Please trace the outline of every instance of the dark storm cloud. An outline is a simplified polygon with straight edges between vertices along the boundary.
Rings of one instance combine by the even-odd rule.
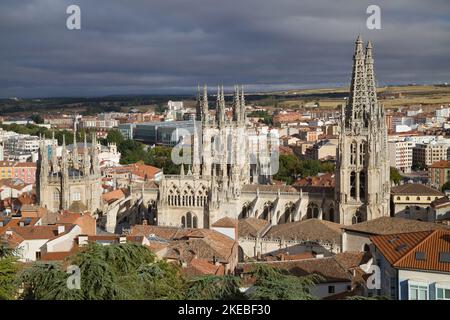
[[[45,0],[2,0],[0,7],[0,97],[16,96],[95,95],[137,93],[191,92],[197,83],[232,85],[237,82],[246,84],[249,89],[289,88],[328,85],[348,85],[353,44],[357,33],[361,32],[364,38],[374,40],[377,76],[379,83],[444,82],[450,79],[450,0],[400,0],[390,1],[332,0],[321,1],[305,0],[227,0],[149,0],[122,1],[116,0],[77,1]],[[66,9],[69,4],[78,4],[82,11],[82,31],[70,31],[65,28]],[[382,30],[368,30],[365,26],[368,4],[379,4],[382,15]]]

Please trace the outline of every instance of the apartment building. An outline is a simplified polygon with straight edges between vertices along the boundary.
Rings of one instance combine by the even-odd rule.
[[[25,182],[31,184],[35,183],[36,177],[36,163],[30,162],[24,162],[4,161],[0,161],[0,179],[19,179]]]
[[[446,142],[439,142],[433,141],[427,144],[421,143],[416,144],[413,150],[413,165],[424,168],[430,166],[435,162],[443,160],[447,160],[448,154],[449,144]]]
[[[411,168],[413,164],[413,150],[415,143],[411,141],[401,140],[388,141],[388,150],[390,166],[394,167],[403,172],[407,173],[411,172]]]
[[[444,184],[449,181],[450,181],[450,162],[446,160],[442,160],[434,163],[430,166],[428,168],[429,184],[433,187],[439,189],[441,189]]]

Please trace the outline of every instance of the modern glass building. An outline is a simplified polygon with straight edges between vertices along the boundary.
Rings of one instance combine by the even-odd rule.
[[[152,122],[132,124],[125,124],[119,125],[119,129],[125,137],[143,142],[147,144],[151,144],[169,146],[174,146],[183,139],[182,138],[188,135],[193,135],[194,131],[194,121],[188,120],[190,121],[176,121],[156,122]]]

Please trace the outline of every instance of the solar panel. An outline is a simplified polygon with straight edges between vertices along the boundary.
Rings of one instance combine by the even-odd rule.
[[[416,252],[415,255],[416,260],[426,260],[426,253],[424,252]]]
[[[439,255],[439,261],[441,262],[450,263],[450,252],[440,252]]]

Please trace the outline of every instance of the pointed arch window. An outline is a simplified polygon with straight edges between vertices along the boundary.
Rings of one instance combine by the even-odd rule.
[[[198,223],[197,218],[194,214],[193,219],[192,223],[193,227],[193,228],[197,228],[198,227]]]
[[[350,175],[350,195],[352,198],[356,198],[356,172],[352,171]]]
[[[350,146],[350,163],[351,165],[355,165],[356,163],[357,145],[356,141],[353,141]]]
[[[359,174],[359,184],[360,182],[359,191],[360,191],[359,194],[360,199],[363,200],[366,198],[366,175],[365,171],[361,171]]]

